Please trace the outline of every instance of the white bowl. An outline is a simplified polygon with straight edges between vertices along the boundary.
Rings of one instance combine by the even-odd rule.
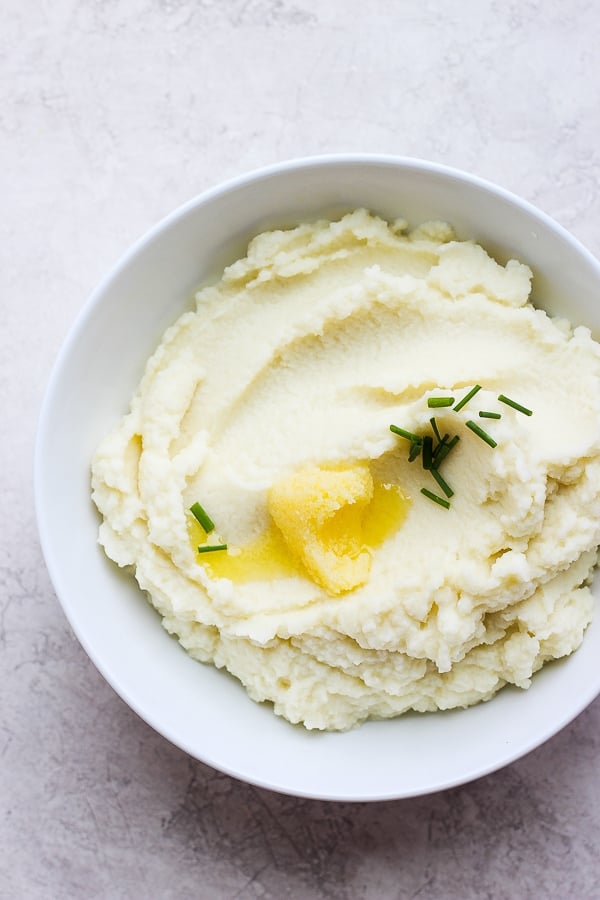
[[[192,660],[162,628],[158,617],[132,579],[108,561],[97,543],[98,516],[90,498],[90,459],[100,438],[125,413],[146,361],[165,328],[189,305],[194,290],[244,253],[249,237],[269,227],[290,225],[363,206],[389,218],[406,217],[413,226],[432,218],[451,221],[461,237],[473,237],[502,261],[514,256],[531,265],[535,276],[534,302],[553,314],[561,314],[600,335],[600,265],[571,235],[528,203],[478,178],[428,162],[379,156],[352,155],[291,161],[240,177],[189,202],[152,229],[118,263],[90,298],[57,358],[41,414],[35,460],[36,507],[43,550],[55,589],[74,631],[96,666],[121,697],[158,732],[199,760],[243,780],[286,793],[317,798],[357,801],[408,797],[453,786],[498,769],[541,744],[579,714],[600,692],[600,622],[591,624],[581,648],[568,659],[549,665],[536,675],[529,691],[506,688],[491,701],[466,710],[422,715],[410,714],[394,720],[369,722],[347,733],[311,733],[277,718],[269,706],[254,704],[233,677]]]

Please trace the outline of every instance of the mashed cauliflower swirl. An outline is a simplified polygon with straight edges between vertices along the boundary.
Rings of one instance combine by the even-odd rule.
[[[516,260],[501,267],[473,242],[456,240],[449,225],[431,222],[411,232],[401,220],[390,225],[361,209],[339,219],[259,235],[250,244],[247,256],[226,269],[220,282],[197,293],[195,307],[169,328],[149,362],[128,414],[100,444],[93,461],[93,498],[102,515],[99,539],[109,557],[121,566],[131,566],[166,627],[195,659],[229,669],[255,701],[272,701],[276,713],[312,729],[347,729],[366,719],[470,705],[488,699],[506,683],[528,688],[533,673],[548,661],[576,650],[593,613],[589,581],[600,541],[600,349],[587,330],[547,316],[529,304],[531,271]],[[442,472],[454,491],[448,510],[421,494],[422,486],[441,493],[420,459],[408,462],[409,443],[389,430],[392,422],[418,435],[428,433],[433,413],[440,431],[461,435]],[[428,408],[428,397],[463,396],[477,383],[482,389],[462,410]],[[214,521],[216,531],[207,537],[188,510],[198,500]],[[502,392],[534,411],[530,417],[497,401]],[[465,425],[476,420],[498,445],[493,448]],[[198,544],[226,542],[228,550],[197,553]],[[500,412],[500,419],[478,419],[479,410]]]

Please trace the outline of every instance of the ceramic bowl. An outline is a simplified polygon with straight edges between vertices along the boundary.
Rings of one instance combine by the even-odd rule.
[[[327,799],[364,801],[415,796],[463,783],[504,766],[541,744],[579,714],[600,693],[600,622],[592,622],[579,651],[537,673],[528,692],[506,687],[491,701],[469,709],[368,722],[346,733],[313,733],[276,717],[269,706],[253,703],[239,684],[225,673],[192,660],[162,628],[158,616],[130,576],[108,561],[97,542],[98,516],[90,498],[90,460],[100,439],[126,411],[144,366],[165,328],[189,305],[195,288],[219,276],[224,266],[244,254],[248,240],[258,232],[365,207],[387,218],[405,217],[412,226],[431,218],[451,221],[460,237],[472,237],[502,262],[516,256],[534,270],[534,302],[552,314],[560,314],[600,335],[600,265],[575,239],[550,218],[516,196],[468,174],[423,161],[356,154],[292,161],[239,177],[192,200],[157,225],[123,256],[88,300],[57,358],[41,413],[35,459],[36,508],[43,551],[58,598],[81,644],[112,687],[149,725],[197,759],[242,780],[293,795]]]

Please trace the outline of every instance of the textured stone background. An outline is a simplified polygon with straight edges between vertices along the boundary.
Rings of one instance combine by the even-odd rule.
[[[0,233],[0,381],[2,389],[0,584],[0,892],[1,898],[320,898],[345,899],[600,898],[600,863],[596,848],[600,814],[600,706],[596,703],[548,744],[507,769],[465,787],[416,800],[362,805],[303,801],[248,787],[193,761],[150,730],[107,686],[73,638],[48,579],[37,542],[31,482],[31,458],[37,414],[50,369],[63,337],[93,286],[129,244],[168,211],[208,186],[262,164],[305,154],[358,150],[419,156],[469,169],[525,196],[554,216],[600,256],[600,101],[599,6],[585,0],[462,1],[322,0],[3,0],[0,21],[0,163],[2,170]]]

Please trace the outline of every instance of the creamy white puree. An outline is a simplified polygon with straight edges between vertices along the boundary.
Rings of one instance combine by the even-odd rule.
[[[456,241],[449,225],[431,222],[409,233],[402,221],[390,225],[361,209],[342,218],[260,235],[250,243],[247,257],[227,268],[220,282],[197,293],[196,306],[169,328],[149,362],[130,411],[101,444],[93,460],[93,497],[102,515],[100,543],[119,566],[131,566],[168,629],[194,658],[230,670],[256,701],[271,701],[277,714],[314,729],[346,729],[367,718],[469,705],[489,698],[506,683],[525,688],[543,663],[577,649],[593,611],[588,583],[600,541],[600,349],[586,328],[551,319],[528,303],[531,271],[516,260],[501,267],[473,242]],[[376,483],[397,486],[410,499],[405,516],[378,546],[361,548],[368,556],[367,579],[355,589],[332,593],[302,567],[279,570],[255,552],[253,568],[220,578],[216,554],[197,555],[189,507],[198,499],[216,523],[217,538],[228,543],[230,559],[276,532],[268,508],[270,487],[304,472],[366,466]],[[419,493],[424,486],[441,493],[419,460],[408,463],[408,443],[390,432],[390,423],[424,434],[434,413],[441,429],[461,436],[442,471],[455,492],[447,511]],[[483,388],[462,411],[428,409],[427,397],[448,394],[458,399],[477,383]],[[464,425],[471,418],[498,441],[494,450]],[[531,418],[498,402],[501,392],[534,411]],[[477,419],[481,409],[501,412],[501,420]]]

